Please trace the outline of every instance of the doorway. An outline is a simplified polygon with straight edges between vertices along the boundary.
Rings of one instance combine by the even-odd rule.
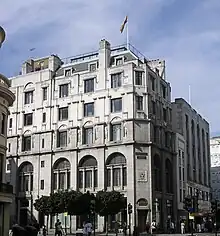
[[[146,232],[146,225],[148,210],[138,210],[138,228],[140,233],[145,232]]]

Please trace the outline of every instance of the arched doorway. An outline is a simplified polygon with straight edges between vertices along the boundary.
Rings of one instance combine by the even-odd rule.
[[[33,189],[33,173],[34,169],[32,164],[29,162],[23,162],[18,169],[18,192],[19,196],[23,196],[19,198],[19,207],[20,205],[19,214],[19,223],[22,225],[27,225],[27,224],[32,222],[33,220],[33,197],[32,193]]]

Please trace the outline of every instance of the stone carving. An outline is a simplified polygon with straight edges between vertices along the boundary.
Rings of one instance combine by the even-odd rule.
[[[147,172],[148,171],[139,171],[138,176],[138,181],[141,182],[147,182],[148,181]]]
[[[124,136],[126,139],[128,132],[128,130],[125,122],[123,128],[124,132]]]
[[[106,125],[105,130],[105,139],[109,138],[108,137],[108,127]]]
[[[82,142],[81,141],[81,130],[78,130],[78,143]]]

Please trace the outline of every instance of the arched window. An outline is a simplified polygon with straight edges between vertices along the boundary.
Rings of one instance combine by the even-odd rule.
[[[173,175],[172,164],[168,158],[165,163],[165,167],[166,179],[166,192],[169,193],[173,193]]]
[[[162,174],[161,176],[161,164],[160,157],[157,155],[155,155],[153,160],[154,166],[154,187],[155,191],[162,191],[161,178]]]
[[[115,118],[111,121],[110,128],[110,141],[121,141],[123,136],[123,128],[122,124],[121,119],[116,117],[117,118]],[[114,99],[112,101],[116,100],[118,99]]]
[[[20,165],[18,173],[19,175],[19,191],[22,192],[29,192],[33,191],[33,165],[29,162],[25,162]]]
[[[90,122],[86,122],[88,123],[84,124],[82,131],[83,131],[82,135],[83,141],[82,139],[82,144],[91,145],[93,144],[94,140],[94,133],[93,135],[94,130],[93,123],[89,121]],[[87,105],[86,103],[85,105]]]
[[[98,182],[97,165],[97,160],[92,156],[88,155],[88,156],[83,157],[79,163],[79,167],[78,172],[79,174],[78,185],[80,189],[84,189],[86,188],[93,189],[98,186]]]
[[[70,163],[67,159],[63,158],[59,158],[54,164],[53,169],[53,186],[54,190],[63,189],[61,190],[69,189],[70,187]]]
[[[113,153],[115,154],[110,155],[107,160],[106,163],[106,169],[107,169],[106,173],[107,187],[119,187],[124,188],[122,187],[127,186],[127,174],[126,159],[122,154],[118,153]]]

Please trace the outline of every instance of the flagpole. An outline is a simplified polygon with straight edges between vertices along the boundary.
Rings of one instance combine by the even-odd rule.
[[[189,94],[188,95],[189,97],[188,98],[190,106],[191,104],[191,86],[189,84],[189,86],[188,90],[189,88],[188,92]]]
[[[127,50],[129,50],[129,31],[128,22],[127,20],[126,31],[126,38]]]

